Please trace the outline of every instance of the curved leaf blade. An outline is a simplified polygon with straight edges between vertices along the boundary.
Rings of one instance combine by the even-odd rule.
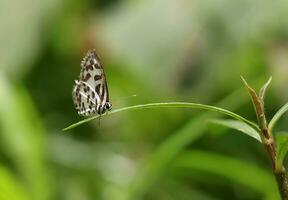
[[[165,102],[161,103],[153,103],[136,105],[122,108],[116,109],[101,116],[104,116],[118,113],[119,112],[131,110],[143,109],[152,108],[158,108],[167,107],[171,108],[175,107],[180,108],[189,108],[205,110],[211,111],[219,113],[224,114],[238,120],[243,122],[250,126],[257,131],[260,131],[257,125],[254,123],[237,114],[225,109],[213,106],[202,104],[195,103],[181,102]],[[91,117],[78,122],[71,125],[63,129],[63,131],[66,131],[76,127],[83,124],[91,121],[100,117],[100,115],[96,115],[96,116]]]
[[[271,120],[268,126],[270,132],[272,132],[273,129],[278,121],[288,110],[288,102],[278,110]]]
[[[261,143],[262,143],[261,138],[258,132],[250,126],[243,122],[236,120],[211,120],[211,122],[219,125],[226,126],[226,127],[234,129],[239,131],[255,139]]]

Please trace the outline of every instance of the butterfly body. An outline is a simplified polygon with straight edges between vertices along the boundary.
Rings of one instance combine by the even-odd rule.
[[[80,73],[79,80],[75,80],[75,82],[72,93],[73,101],[76,109],[79,115],[84,116],[89,116],[95,114],[103,114],[108,110],[112,110],[112,105],[109,101],[109,95],[108,88],[104,71],[99,58],[96,54],[95,50],[89,50],[81,62],[81,69]]]

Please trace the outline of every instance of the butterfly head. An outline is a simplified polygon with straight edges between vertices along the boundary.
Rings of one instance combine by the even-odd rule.
[[[105,105],[104,105],[106,110],[110,111],[112,108],[112,104],[110,102],[106,102]]]
[[[103,114],[107,111],[110,111],[112,108],[112,104],[110,102],[106,102],[103,106],[98,107],[97,110],[98,114]]]

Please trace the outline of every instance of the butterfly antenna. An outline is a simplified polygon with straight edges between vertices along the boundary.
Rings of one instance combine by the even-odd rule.
[[[122,99],[120,100],[129,99],[132,97],[137,97],[137,94],[132,94],[132,95],[120,98]]]

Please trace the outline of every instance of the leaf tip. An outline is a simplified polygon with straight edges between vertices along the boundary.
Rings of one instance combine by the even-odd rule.
[[[254,91],[251,87],[243,76],[240,76],[244,84],[249,91],[249,92],[253,92],[254,94]]]
[[[264,99],[264,97],[266,93],[266,91],[272,80],[272,76],[271,75],[267,82],[263,85],[259,92],[259,96],[263,101]]]
[[[240,76],[241,79],[244,84],[249,87],[249,85],[245,78],[242,76]]]
[[[267,86],[269,86],[272,81],[273,78],[272,77],[271,75],[266,83]]]

